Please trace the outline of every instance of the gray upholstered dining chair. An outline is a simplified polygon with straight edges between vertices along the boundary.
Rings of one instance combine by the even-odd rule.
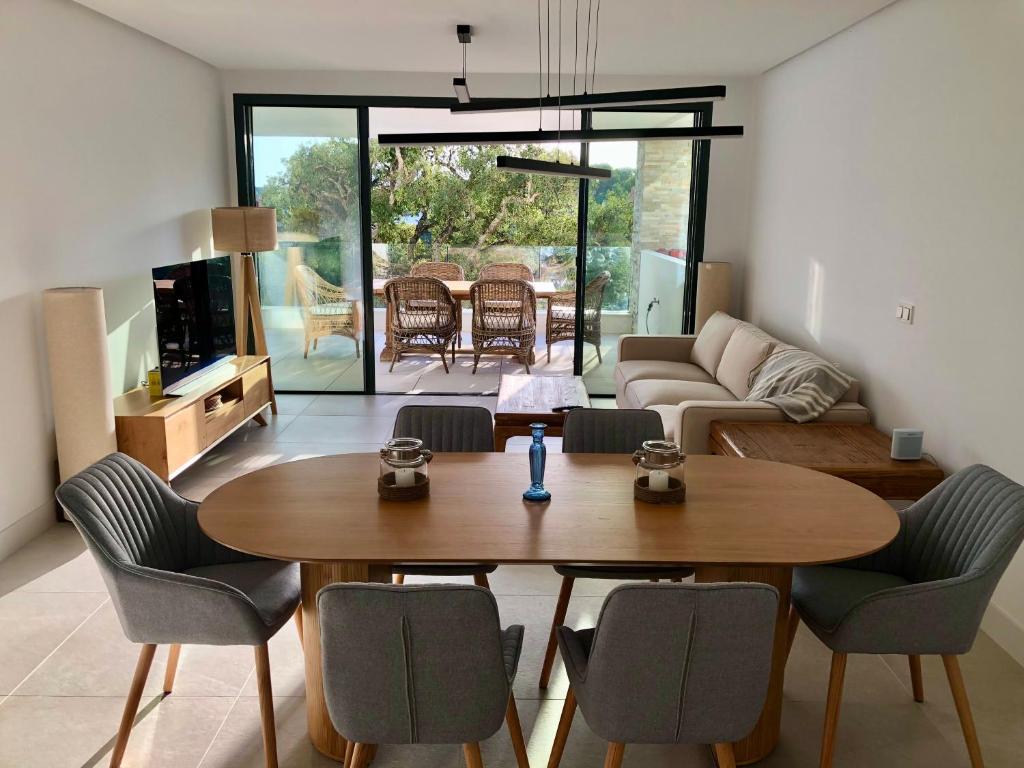
[[[423,440],[424,447],[434,452],[492,452],[494,448],[493,422],[490,410],[477,406],[460,406],[406,405],[399,410],[393,432],[394,437],[413,437]],[[428,576],[472,576],[478,586],[489,587],[487,575],[498,568],[495,563],[453,563],[401,564],[391,567],[395,584],[403,584],[406,576],[413,575]]]
[[[900,515],[900,530],[893,542],[875,554],[837,565],[797,568],[794,572],[789,638],[791,643],[801,619],[833,653],[820,765],[831,766],[848,653],[908,655],[914,698],[923,701],[920,655],[941,654],[973,767],[984,765],[957,656],[971,649],[990,598],[1000,578],[1024,538],[1024,488],[987,466],[973,465],[951,476]]]
[[[364,768],[370,752],[379,744],[462,744],[468,768],[482,767],[479,743],[497,732],[504,718],[507,722],[519,768],[530,768],[512,688],[523,641],[524,627],[515,624],[502,631],[495,597],[485,588],[468,585],[417,585],[405,586],[342,583],[325,586],[318,594],[325,701],[334,727],[354,745],[350,766]]]
[[[631,454],[647,440],[663,440],[664,436],[662,421],[657,413],[649,410],[583,408],[571,410],[567,413],[563,430],[562,453],[614,453]],[[563,578],[541,671],[539,686],[544,689],[548,686],[557,648],[557,628],[564,622],[575,579],[582,578],[624,580],[636,579],[645,580],[669,579],[677,582],[694,574],[693,568],[677,566],[605,566],[581,564],[563,564],[554,566],[554,570]]]
[[[626,743],[713,744],[719,768],[736,768],[732,743],[748,735],[760,716],[767,692],[779,594],[773,586],[759,584],[731,583],[723,584],[639,584],[618,586],[606,598],[595,628],[576,631],[560,626],[558,640],[570,683],[548,766],[558,767],[578,704],[590,729],[609,743],[605,767],[620,767]]]
[[[254,645],[266,765],[277,767],[276,739],[267,641],[295,614],[301,637],[301,619],[296,612],[300,598],[298,565],[256,558],[228,549],[210,539],[200,530],[197,520],[198,504],[180,497],[146,466],[123,454],[113,453],[60,485],[56,497],[82,535],[98,564],[126,637],[142,646],[111,759],[110,768],[117,768],[122,760],[158,643],[171,645],[163,691],[171,694],[181,645]]]

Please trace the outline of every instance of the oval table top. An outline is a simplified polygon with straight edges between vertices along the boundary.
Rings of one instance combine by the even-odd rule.
[[[842,479],[796,466],[757,460],[698,455],[686,459],[687,500],[682,506],[650,505],[632,499],[633,466],[629,456],[600,454],[549,454],[544,485],[553,493],[550,503],[524,503],[522,493],[529,484],[528,457],[521,453],[439,453],[430,464],[430,497],[412,502],[385,502],[377,496],[378,455],[350,454],[300,460],[268,467],[232,480],[209,495],[199,508],[199,526],[213,539],[236,550],[276,559],[306,562],[437,562],[470,560],[500,563],[616,563],[716,565],[810,565],[847,560],[877,551],[895,538],[900,523],[893,509],[877,495]]]

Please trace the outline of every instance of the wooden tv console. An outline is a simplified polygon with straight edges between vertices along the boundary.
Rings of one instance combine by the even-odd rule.
[[[266,427],[263,411],[269,406],[273,413],[277,412],[273,390],[269,356],[239,356],[187,385],[179,395],[153,398],[145,387],[134,389],[114,399],[114,411],[118,450],[142,462],[167,482],[199,457],[250,419]],[[223,400],[220,407],[207,413],[205,402],[218,393]]]

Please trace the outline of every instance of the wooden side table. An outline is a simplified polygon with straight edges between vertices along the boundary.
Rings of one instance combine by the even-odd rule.
[[[500,379],[497,405],[494,417],[495,451],[504,451],[509,438],[515,436],[531,436],[530,423],[539,422],[548,425],[547,436],[557,437],[562,435],[566,411],[552,411],[557,407],[571,406],[590,407],[590,401],[581,376],[544,376],[528,374],[505,374]]]
[[[890,457],[890,437],[869,425],[861,424],[764,422],[764,423],[714,421],[710,427],[710,452],[718,455],[768,460],[801,466],[842,478],[865,488],[886,499],[916,500],[940,483],[945,474],[932,460],[925,458],[915,461],[895,460]]]

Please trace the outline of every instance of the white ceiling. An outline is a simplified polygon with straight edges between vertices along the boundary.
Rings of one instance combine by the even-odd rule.
[[[170,44],[222,69],[313,69],[326,70],[454,72],[461,68],[461,54],[454,30],[456,23],[470,23],[475,31],[469,50],[469,72],[537,72],[537,4],[532,0],[175,0],[76,0],[86,6]],[[756,75],[868,16],[894,0],[579,0],[582,19],[590,2],[601,7],[598,80],[601,74],[678,75]],[[563,3],[563,71],[572,71],[574,0],[549,0],[555,29],[558,1]]]

